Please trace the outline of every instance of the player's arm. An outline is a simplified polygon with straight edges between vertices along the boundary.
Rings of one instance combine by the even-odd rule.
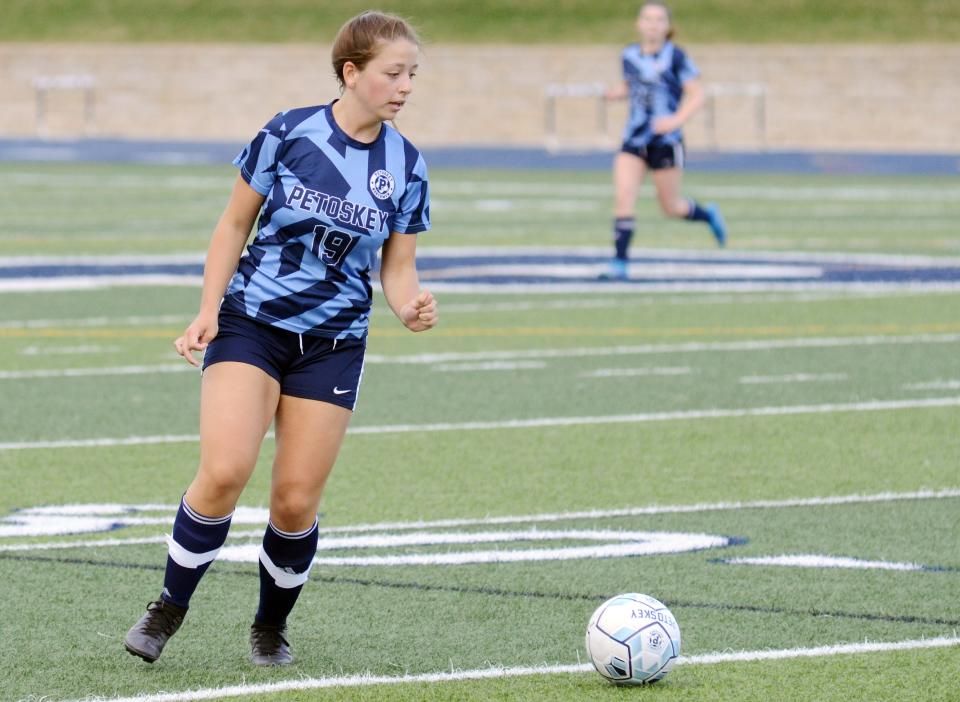
[[[174,343],[177,352],[194,366],[199,366],[199,361],[193,357],[192,351],[202,351],[217,334],[219,306],[231,278],[236,269],[239,259],[256,217],[264,201],[264,196],[254,190],[238,174],[230,199],[213,232],[208,249],[204,268],[203,287],[199,312],[194,320]]]
[[[656,119],[653,127],[656,134],[666,134],[681,128],[686,122],[702,108],[705,100],[704,91],[699,78],[691,78],[683,83],[683,96],[677,110],[674,114]]]
[[[609,101],[625,99],[629,96],[629,87],[626,80],[622,80],[616,85],[606,90],[603,95],[604,99]]]
[[[427,290],[421,290],[415,262],[416,246],[416,235],[394,232],[384,244],[380,272],[381,285],[388,304],[394,313],[407,328],[415,332],[425,331],[434,327],[438,322],[437,304],[432,294]]]

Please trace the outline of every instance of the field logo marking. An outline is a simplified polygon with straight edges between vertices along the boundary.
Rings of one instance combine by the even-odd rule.
[[[576,291],[603,292],[636,289],[651,291],[706,291],[830,289],[924,288],[960,288],[960,267],[956,260],[927,257],[903,257],[847,254],[842,256],[804,252],[755,253],[725,252],[721,255],[667,250],[638,250],[634,256],[642,264],[629,280],[613,283],[596,280],[610,254],[592,249],[537,250],[509,249],[425,250],[418,258],[421,280],[430,280],[435,289],[498,293],[508,291],[541,292]],[[178,257],[141,255],[133,257],[7,257],[0,259],[0,292],[25,292],[33,290],[77,290],[129,285],[201,285],[202,263],[196,256]],[[390,173],[380,169],[370,177],[370,192],[379,199],[389,199],[395,184]],[[501,212],[513,208],[511,200],[486,200],[482,209]]]
[[[405,552],[354,556],[318,556],[314,562],[326,566],[373,566],[438,565],[608,558],[687,552],[727,547],[736,541],[729,537],[695,533],[632,531],[603,529],[551,530],[530,528],[498,531],[476,531],[384,533],[340,535],[326,529],[318,547],[319,552],[406,549],[412,546],[425,546],[534,543],[539,542],[600,542],[588,545],[552,546],[548,548],[503,548],[499,549],[409,553]],[[55,536],[111,532],[127,527],[150,525],[170,526],[175,507],[161,505],[79,504],[25,509],[0,520],[0,538]],[[257,562],[260,547],[259,543],[223,546],[219,558],[226,561]],[[270,514],[264,508],[241,508],[234,513],[233,523],[265,525]],[[0,546],[0,550],[28,550],[32,547],[42,549],[46,543]],[[233,538],[258,537],[258,531],[232,533]],[[161,540],[135,538],[130,543],[152,543]],[[103,545],[121,545],[126,540],[114,539]],[[75,547],[92,547],[91,542],[78,542]],[[518,519],[517,524],[534,522],[535,516],[530,519]],[[56,545],[69,548],[70,542]]]
[[[399,555],[317,556],[313,562],[322,566],[383,566],[452,565],[572,560],[595,558],[613,558],[687,552],[726,547],[735,542],[728,537],[694,533],[597,530],[547,530],[531,529],[522,531],[465,532],[443,533],[417,532],[397,536],[392,534],[377,534],[320,540],[320,550],[345,550],[449,544],[508,543],[547,541],[599,541],[600,545],[481,550],[405,553]],[[259,544],[224,546],[220,554],[221,560],[256,563],[260,548]]]
[[[69,505],[36,507],[19,510],[0,520],[0,538],[58,536],[110,532],[128,527],[147,525],[171,525],[177,506],[150,504],[75,504]],[[270,512],[264,508],[238,507],[232,519],[234,524],[266,524]]]
[[[656,505],[550,513],[374,523],[324,527],[318,529],[322,536],[378,532],[417,531],[471,526],[476,527],[519,524],[536,524],[670,514],[683,514],[756,509],[777,509],[836,506],[918,500],[960,499],[960,487],[906,491],[749,501]],[[0,537],[15,537],[76,534],[94,531],[113,531],[122,527],[148,524],[169,525],[178,505],[147,504],[131,505],[109,503],[105,504],[74,504],[34,507],[20,510],[0,519],[0,524],[9,530],[0,532]],[[267,509],[238,506],[234,514],[233,523],[265,525],[269,515]],[[122,544],[127,542],[113,538],[108,542],[63,542],[54,546],[63,548]],[[27,543],[13,547],[0,545],[0,550],[44,549],[52,545],[47,543]],[[259,532],[233,532],[231,538],[255,537]],[[128,543],[150,543],[151,537],[143,539],[130,539]],[[138,515],[151,512],[165,515],[148,517]],[[92,528],[91,519],[99,519],[96,530]]]

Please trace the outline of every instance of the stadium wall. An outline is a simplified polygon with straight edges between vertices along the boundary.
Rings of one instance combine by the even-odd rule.
[[[329,67],[328,46],[171,44],[124,45],[0,43],[0,138],[75,138],[84,136],[153,139],[244,141],[279,109],[327,101],[338,93]],[[868,150],[960,153],[960,45],[796,45],[762,46],[706,45],[688,47],[710,86],[764,86],[764,104],[745,94],[717,95],[713,131],[702,113],[686,131],[693,148],[750,149]],[[541,46],[439,45],[426,47],[413,97],[397,125],[421,146],[543,146],[546,138],[545,87],[549,84],[612,83],[618,79],[618,46]],[[558,97],[555,130],[561,147],[614,146],[625,113],[623,104],[612,105],[600,116],[596,97]],[[36,80],[79,75],[92,78],[92,89],[64,87],[38,95]],[[86,119],[84,98],[93,97],[92,114]]]

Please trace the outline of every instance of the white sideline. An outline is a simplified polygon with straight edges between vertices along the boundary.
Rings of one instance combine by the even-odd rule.
[[[105,702],[186,702],[297,690],[358,687],[414,683],[435,683],[507,678],[540,675],[588,673],[593,670],[592,664],[568,664],[519,667],[501,667],[399,676],[379,676],[367,674],[321,678],[300,678],[269,683],[247,684],[116,698],[96,697]],[[731,662],[746,662],[803,658],[949,647],[960,645],[960,636],[927,639],[851,644],[841,644],[811,648],[725,652],[720,652],[691,656],[680,656],[676,665],[710,665]]]
[[[348,428],[347,433],[355,435],[505,429],[513,429],[655,422],[664,421],[732,418],[876,411],[960,406],[960,396],[936,398],[918,398],[899,400],[880,400],[852,403],[833,403],[817,405],[780,406],[745,408],[725,408],[616,415],[553,417],[477,422],[410,424],[360,426]],[[199,435],[157,435],[152,436],[23,442],[0,443],[0,451],[52,448],[74,448],[194,442],[199,441]],[[267,438],[273,437],[272,432],[267,434]]]

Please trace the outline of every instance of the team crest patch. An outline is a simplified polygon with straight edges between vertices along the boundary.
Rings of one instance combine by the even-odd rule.
[[[369,182],[370,189],[373,195],[379,199],[384,200],[390,198],[394,191],[395,185],[395,179],[388,171],[381,169],[373,173]]]

